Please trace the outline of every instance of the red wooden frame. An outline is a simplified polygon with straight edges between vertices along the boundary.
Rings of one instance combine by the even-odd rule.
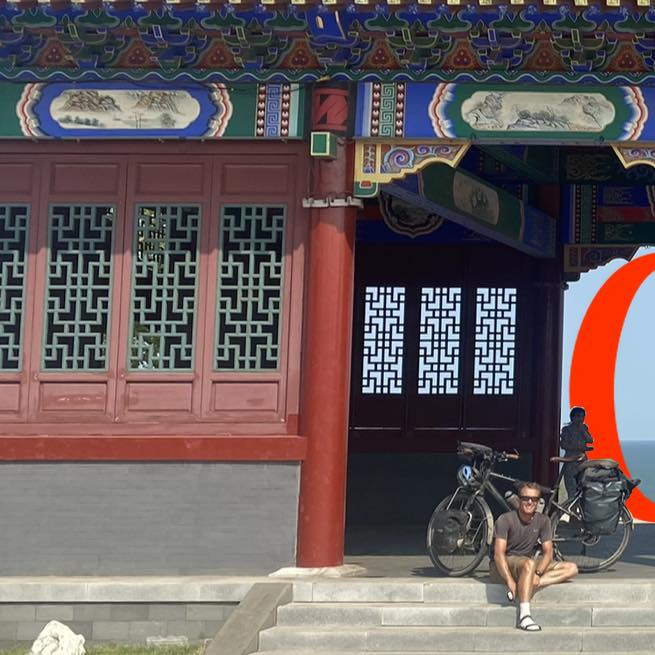
[[[156,374],[157,382],[190,383],[195,387],[191,412],[146,412],[136,415],[125,408],[127,385],[131,382],[147,382],[154,374],[127,370],[127,321],[111,321],[111,344],[120,346],[118,370],[101,373],[61,373],[40,371],[41,317],[38,307],[32,316],[25,317],[23,369],[20,373],[0,373],[0,383],[19,383],[22,392],[17,413],[0,412],[0,460],[198,460],[299,461],[305,458],[306,439],[297,435],[300,397],[300,349],[303,312],[304,249],[308,220],[301,203],[308,157],[306,143],[198,142],[159,143],[143,142],[29,143],[7,141],[0,143],[0,166],[24,163],[34,171],[30,190],[0,185],[0,202],[30,202],[32,219],[48,210],[50,202],[108,203],[117,206],[117,214],[125,217],[115,233],[113,302],[114,312],[130,291],[130,249],[121,252],[122,243],[130,243],[135,203],[203,203],[200,246],[208,251],[199,261],[199,290],[215,295],[219,205],[224,204],[285,204],[287,208],[284,302],[280,370],[276,373],[221,373],[212,371],[214,306],[198,306],[196,329],[196,370],[188,373]],[[78,411],[40,411],[39,407],[41,380],[76,384],[98,380],[108,385],[108,397],[116,396],[117,407],[85,414]],[[109,165],[115,163],[127,194],[97,193],[85,189],[51,194],[51,166],[55,162]],[[180,163],[204,161],[202,193],[184,193],[163,188],[157,193],[138,193],[135,171],[140,162]],[[253,383],[274,379],[279,386],[276,412],[209,411],[213,383],[227,382],[231,384]],[[39,230],[31,229],[28,255],[26,305],[43,296],[46,259],[36,253],[48,247],[44,220]],[[286,171],[286,185],[263,183],[256,168]],[[226,166],[239,166],[237,189],[223,193]]]
[[[300,461],[305,459],[307,439],[297,436],[240,436],[205,437],[121,436],[114,437],[106,436],[43,436],[9,437],[0,436],[0,461],[195,461]]]

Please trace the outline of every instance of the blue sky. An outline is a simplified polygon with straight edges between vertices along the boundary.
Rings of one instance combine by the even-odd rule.
[[[620,342],[615,383],[615,407],[620,440],[655,440],[655,349],[652,344],[655,330],[655,275],[651,275],[636,294],[627,317]],[[568,394],[570,363],[576,336],[586,310],[596,293],[607,279],[618,269],[627,263],[623,260],[614,260],[606,265],[582,275],[580,281],[571,283],[565,294],[564,323],[562,406],[562,423],[568,422]],[[655,252],[654,248],[641,248],[637,256]]]

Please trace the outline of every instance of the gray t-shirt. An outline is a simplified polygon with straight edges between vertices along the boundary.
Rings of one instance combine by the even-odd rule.
[[[560,435],[560,446],[565,452],[566,456],[578,455],[581,453],[585,453],[587,444],[593,443],[593,441],[586,424],[580,424],[568,423],[562,427]]]
[[[539,543],[543,543],[552,540],[552,532],[549,519],[541,513],[535,513],[530,523],[526,524],[522,522],[517,511],[511,511],[501,515],[496,521],[494,527],[494,538],[499,538],[507,540],[507,555],[525,556],[530,557],[535,554]]]

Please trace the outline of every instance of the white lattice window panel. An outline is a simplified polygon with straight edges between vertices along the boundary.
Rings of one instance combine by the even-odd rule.
[[[364,337],[362,365],[362,394],[402,394],[402,376],[404,348],[405,289],[401,287],[366,287],[365,294]]]
[[[418,374],[418,395],[456,395],[459,391],[459,376],[461,329],[461,313],[462,291],[459,287],[421,288],[421,299]]]
[[[512,395],[515,389],[516,330],[517,316],[517,288],[477,288],[476,293],[476,316],[473,395]]]

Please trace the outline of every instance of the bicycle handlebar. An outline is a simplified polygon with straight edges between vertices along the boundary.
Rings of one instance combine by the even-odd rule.
[[[488,446],[466,442],[459,442],[458,444],[457,453],[464,456],[473,457],[477,455],[489,460],[502,461],[521,459],[519,453],[515,451],[511,452],[501,451],[496,451]]]

